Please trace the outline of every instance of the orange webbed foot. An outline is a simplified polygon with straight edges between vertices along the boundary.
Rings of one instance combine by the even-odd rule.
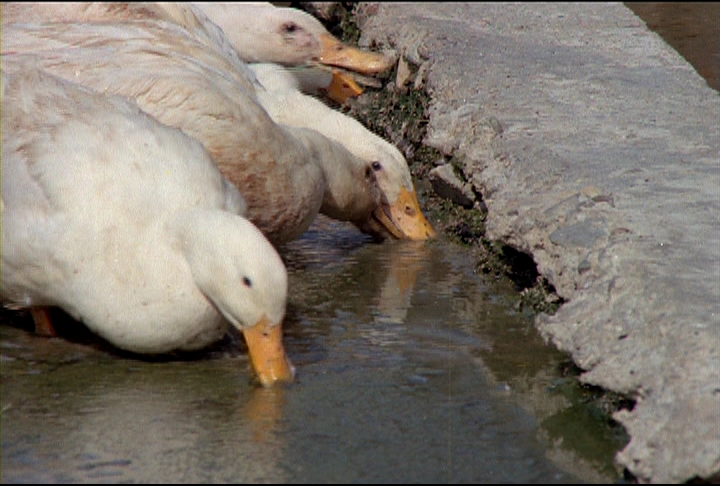
[[[52,324],[49,313],[49,308],[44,307],[31,308],[31,314],[34,320],[36,333],[43,336],[52,337],[56,337],[57,334]]]

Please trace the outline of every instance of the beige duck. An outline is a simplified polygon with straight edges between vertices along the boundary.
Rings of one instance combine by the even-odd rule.
[[[396,147],[370,131],[355,119],[330,108],[320,101],[299,91],[296,77],[285,68],[276,64],[254,63],[248,65],[265,89],[257,91],[260,103],[277,123],[300,127],[311,127],[330,138],[342,144],[352,153],[370,165],[375,173],[382,196],[382,206],[388,220],[381,225],[374,219],[367,220],[367,225],[371,225],[373,229],[364,228],[368,233],[390,233],[391,237],[421,240],[435,236],[435,231],[424,216],[419,204],[407,161]]]
[[[294,8],[276,6],[266,2],[200,2],[193,4],[223,30],[229,41],[244,61],[274,63],[286,65],[299,65],[315,62],[330,66],[336,66],[365,74],[376,74],[391,68],[395,60],[394,56],[384,53],[377,53],[361,49],[345,44],[328,32],[319,20],[307,13]]]
[[[141,21],[168,21],[183,26],[197,42],[203,42],[205,50],[199,51],[197,46],[189,48],[192,55],[199,56],[205,63],[209,59],[218,70],[234,80],[248,92],[255,88],[259,100],[276,121],[295,126],[316,129],[328,137],[342,144],[371,168],[382,190],[383,211],[375,211],[374,216],[363,221],[356,216],[342,214],[342,210],[326,205],[322,212],[338,219],[352,220],[358,227],[378,238],[388,235],[398,238],[424,239],[436,234],[420,210],[407,163],[396,148],[371,133],[356,121],[324,106],[316,100],[295,91],[302,89],[300,78],[288,75],[287,71],[267,65],[258,72],[269,89],[265,90],[254,80],[254,76],[233,53],[241,47],[239,37],[235,37],[235,46],[231,46],[224,33],[197,8],[189,3],[76,3],[72,4],[38,3],[7,4],[4,10],[3,23],[10,24],[24,18],[39,21],[69,22],[76,20],[87,22],[120,22],[126,19]],[[305,27],[292,30],[303,40],[302,32],[319,32],[323,29],[320,23],[309,15],[294,9],[277,8],[267,4],[242,4],[265,19],[259,38],[272,37],[273,53],[266,56],[277,60],[285,54],[284,62],[291,63],[296,55],[304,59],[307,55],[301,41],[283,41],[279,25],[284,21],[295,22]],[[231,10],[236,17],[243,7],[233,4],[223,4],[222,9]],[[257,41],[248,40],[245,49],[252,50]],[[75,36],[72,42],[83,43],[82,34]],[[219,51],[220,55],[208,56],[207,49]],[[41,40],[32,41],[31,49],[36,49]],[[351,202],[344,193],[346,207]],[[328,195],[328,199],[337,199],[337,195]]]
[[[245,334],[252,363],[264,385],[293,379],[294,372],[283,349],[281,335],[287,295],[287,274],[281,259],[264,235],[242,215],[246,205],[238,190],[222,176],[203,146],[180,131],[160,123],[123,97],[108,97],[2,57],[2,279],[0,293],[4,304],[16,308],[30,308],[38,321],[42,321],[45,306],[59,306],[116,347],[138,353],[161,353],[202,348],[222,337],[230,323]]]
[[[349,151],[369,164],[375,173],[383,196],[383,208],[389,219],[380,226],[373,218],[366,223],[365,230],[374,234],[383,234],[398,238],[423,239],[433,237],[436,233],[422,213],[407,162],[397,148],[368,130],[356,120],[328,107],[316,99],[302,94],[315,92],[320,87],[331,92],[331,98],[341,101],[360,92],[350,79],[307,67],[307,63],[318,62],[369,74],[381,72],[389,68],[394,60],[391,56],[369,52],[345,45],[331,35],[318,20],[306,13],[292,8],[277,7],[265,2],[254,3],[223,2],[194,4],[224,31],[229,43],[243,60],[250,62],[249,66],[265,89],[257,90],[259,101],[276,122],[293,126],[311,128],[344,145]],[[289,66],[306,65],[296,69],[287,69],[277,64]],[[318,85],[317,79],[326,79]]]
[[[179,128],[202,143],[215,160],[222,173],[238,186],[248,203],[248,218],[262,230],[274,244],[290,241],[304,232],[319,211],[331,217],[352,222],[361,228],[369,228],[368,219],[387,221],[386,215],[378,206],[379,196],[374,173],[370,165],[354,156],[344,147],[313,130],[277,125],[258,102],[255,90],[259,87],[243,63],[229,55],[223,55],[216,49],[178,25],[162,21],[136,21],[99,23],[3,24],[3,58],[32,56],[38,65],[54,74],[106,94],[120,94],[134,99],[142,109],[168,125]]]
[[[2,23],[93,22],[160,20],[175,23],[186,28],[196,36],[205,38],[225,49],[233,49],[243,62],[272,62],[287,65],[303,65],[314,75],[301,77],[304,92],[315,94],[319,91],[325,92],[340,103],[351,96],[356,96],[363,91],[351,77],[337,70],[312,69],[311,65],[335,66],[367,74],[383,72],[392,67],[395,58],[392,54],[371,52],[344,44],[327,31],[319,21],[307,13],[293,8],[277,7],[265,2],[214,3],[138,2],[4,2]]]

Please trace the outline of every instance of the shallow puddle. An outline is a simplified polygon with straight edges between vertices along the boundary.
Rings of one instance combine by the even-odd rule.
[[[285,347],[299,373],[295,384],[268,390],[251,386],[247,360],[237,335],[202,355],[151,361],[120,355],[91,339],[45,339],[12,325],[2,325],[2,481],[7,482],[523,482],[612,482],[619,478],[611,459],[623,441],[584,408],[571,378],[561,378],[559,368],[565,357],[543,344],[533,328],[531,318],[512,310],[516,299],[510,287],[504,296],[474,273],[467,249],[442,240],[425,243],[391,242],[375,244],[344,225],[320,218],[305,236],[282,250],[290,272],[290,299],[285,326]]]

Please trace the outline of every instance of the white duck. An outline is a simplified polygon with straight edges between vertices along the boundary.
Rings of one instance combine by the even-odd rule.
[[[2,26],[19,23],[105,23],[135,21],[163,21],[176,24],[191,32],[196,39],[220,50],[223,55],[237,58],[237,54],[222,30],[208,18],[205,14],[190,3],[174,2],[2,2]]]
[[[150,19],[170,21],[195,31],[203,31],[211,36],[216,36],[206,27],[208,18],[223,30],[229,42],[244,62],[268,62],[286,65],[300,65],[316,62],[330,66],[337,66],[366,74],[375,74],[391,68],[395,60],[393,54],[371,52],[345,44],[328,32],[321,22],[311,15],[295,8],[279,7],[267,2],[201,2],[195,3],[164,2],[4,2],[2,23],[75,22],[102,22],[126,20],[146,20]]]
[[[365,219],[348,214],[346,209],[325,205],[321,211],[337,219],[351,220],[359,227],[377,237],[388,234],[398,238],[424,239],[435,234],[419,207],[407,163],[395,147],[370,132],[356,121],[326,107],[313,98],[297,93],[287,93],[289,89],[297,90],[300,82],[281,68],[268,65],[258,72],[270,89],[270,94],[254,80],[254,75],[235,57],[222,31],[204,16],[202,12],[188,4],[166,3],[120,4],[94,3],[66,4],[44,3],[40,4],[22,3],[4,9],[3,23],[10,24],[24,18],[37,21],[69,22],[76,19],[86,22],[120,22],[124,19],[148,20],[153,21],[166,20],[183,26],[196,40],[206,44],[201,52],[192,44],[185,46],[186,50],[204,62],[211,62],[216,69],[239,83],[247,91],[256,89],[259,100],[277,121],[283,121],[291,125],[316,129],[332,139],[344,145],[374,171],[383,191],[384,211],[374,211],[375,217]],[[45,49],[42,44],[51,41],[34,32],[39,39],[24,42],[19,51]],[[81,60],[69,66],[65,63],[65,72],[88,74]],[[82,30],[64,43],[85,43]],[[93,68],[97,71],[105,62],[106,52],[96,45],[102,57]],[[220,51],[221,55],[208,56],[207,47]],[[52,64],[59,55],[51,50],[48,54]],[[345,191],[345,208],[354,200]],[[326,194],[326,200],[341,200],[336,195]],[[8,35],[10,50],[17,39]],[[104,87],[101,79],[94,81],[93,86]],[[123,89],[123,93],[133,95],[133,90]],[[167,47],[164,51],[172,53],[172,47]],[[291,234],[280,241],[295,237]],[[292,44],[284,49],[292,51]]]
[[[388,142],[371,132],[355,119],[330,108],[320,101],[299,91],[297,78],[281,65],[264,63],[248,64],[266,90],[257,90],[259,101],[274,120],[278,123],[299,127],[309,127],[342,144],[352,153],[370,165],[375,173],[382,196],[382,206],[388,218],[381,228],[373,218],[366,223],[375,226],[373,231],[366,228],[366,232],[389,232],[393,237],[419,240],[433,237],[436,233],[421,211],[407,162],[398,149]]]
[[[385,71],[393,65],[395,58],[391,54],[371,52],[345,44],[328,32],[321,22],[310,14],[294,8],[275,6],[267,2],[199,2],[193,4],[223,30],[229,41],[244,61],[277,63],[285,65],[300,65],[312,62],[317,62],[330,66],[336,66],[365,74],[374,74]]]
[[[358,121],[326,106],[317,99],[301,94],[315,92],[319,86],[316,80],[325,78],[328,73],[315,71],[309,74],[304,67],[290,70],[277,64],[295,65],[316,61],[367,73],[381,72],[389,68],[394,61],[391,57],[357,49],[343,44],[329,33],[319,21],[307,13],[291,8],[276,7],[268,3],[209,2],[193,4],[223,30],[230,44],[251,69],[265,89],[256,89],[260,102],[276,123],[299,127],[311,128],[342,144],[352,153],[370,165],[375,173],[383,198],[384,213],[388,218],[379,223],[377,218],[368,219],[363,226],[364,231],[375,235],[386,234],[396,238],[424,239],[435,236],[435,231],[422,213],[407,162],[396,147],[369,131]],[[331,91],[331,98],[341,101],[360,92],[352,80],[332,73],[324,88]]]
[[[281,126],[274,122],[258,102],[255,90],[262,89],[244,63],[221,52],[182,27],[162,20],[99,23],[3,24],[2,58],[31,55],[39,66],[59,76],[109,94],[119,94],[133,98],[141,108],[165,124],[179,128],[202,143],[214,159],[223,174],[240,189],[248,203],[248,217],[276,244],[291,240],[304,232],[319,211],[331,217],[352,222],[361,228],[372,227],[366,222],[371,219],[388,220],[379,206],[380,195],[371,165],[355,157],[340,144],[310,129]]]
[[[407,162],[396,147],[369,131],[358,121],[326,106],[318,100],[302,93],[315,92],[319,85],[315,82],[329,73],[313,71],[310,75],[304,67],[290,70],[277,64],[294,65],[316,61],[367,73],[381,72],[389,68],[394,60],[390,57],[356,49],[343,44],[332,36],[317,19],[297,9],[277,7],[265,2],[254,3],[195,3],[194,5],[222,29],[229,42],[243,60],[250,62],[249,66],[265,89],[256,89],[260,102],[276,123],[299,127],[311,128],[342,144],[352,153],[370,165],[375,173],[383,198],[383,209],[387,217],[380,225],[377,218],[367,220],[362,228],[373,235],[386,234],[396,238],[424,239],[435,236],[435,231],[422,213]],[[348,96],[347,92],[357,95],[361,91],[352,84],[352,80],[333,73],[323,89],[336,90],[330,96],[337,100],[343,100]]]
[[[344,43],[331,34],[318,19],[303,11],[293,8],[275,6],[267,2],[201,2],[193,5],[223,30],[228,42],[235,50],[243,61],[250,63],[275,63],[287,66],[294,66],[298,89],[305,93],[315,95],[324,94],[341,105],[346,99],[360,95],[363,91],[354,80],[350,71],[366,74],[377,74],[388,70],[394,65],[396,58],[392,52],[377,53],[357,48]]]
[[[316,69],[311,66],[336,66],[367,74],[383,72],[392,67],[396,57],[391,53],[377,53],[356,48],[343,43],[328,32],[322,24],[310,14],[294,8],[279,7],[263,2],[214,3],[142,2],[4,2],[3,7],[2,23],[87,22],[102,22],[148,20],[163,20],[181,25],[199,37],[205,37],[225,49],[233,49],[243,62],[271,62],[304,67],[300,85],[304,92],[314,94],[323,91],[340,103],[349,97],[358,95],[363,91],[351,77],[337,70]]]
[[[3,302],[14,307],[32,308],[39,317],[43,306],[59,306],[117,347],[137,353],[156,353],[203,348],[223,335],[229,323],[244,332],[254,368],[263,384],[292,380],[294,372],[284,352],[281,339],[281,324],[286,307],[287,275],[281,259],[267,239],[241,213],[245,206],[241,194],[222,176],[202,146],[180,131],[161,124],[125,99],[105,96],[59,79],[2,56],[2,76],[2,278],[0,292]]]

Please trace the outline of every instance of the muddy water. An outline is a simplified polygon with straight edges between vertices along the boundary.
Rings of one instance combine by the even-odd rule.
[[[588,405],[588,398],[558,370],[565,357],[542,344],[529,317],[515,311],[515,290],[493,286],[472,272],[473,263],[466,250],[443,240],[421,245],[394,243],[375,245],[345,226],[320,219],[306,235],[283,251],[290,270],[291,295],[286,322],[286,348],[298,370],[298,381],[289,387],[265,390],[252,386],[241,339],[234,335],[207,353],[148,362],[118,353],[89,336],[68,331],[64,339],[42,339],[18,327],[26,321],[5,312],[0,317],[13,325],[0,325],[2,482],[391,482],[614,482],[619,477],[611,459],[626,439],[607,427]],[[717,28],[718,4],[627,4],[691,63],[713,88],[719,89],[720,46]]]
[[[351,228],[321,218],[306,235],[283,251],[290,273],[291,294],[285,326],[285,346],[299,373],[292,386],[264,390],[251,385],[247,359],[236,335],[206,353],[151,362],[118,354],[91,337],[68,333],[65,339],[38,337],[17,326],[2,325],[2,482],[260,482],[428,481],[433,482],[613,482],[618,476],[611,457],[624,442],[590,414],[571,378],[563,378],[558,370],[564,357],[543,344],[533,329],[531,318],[516,311],[513,290],[493,288],[475,273],[467,249],[442,240],[424,244],[396,243],[373,244]]]
[[[646,22],[647,26],[656,32],[688,61],[707,82],[709,86],[716,90],[720,91],[720,3],[714,2],[626,2],[625,5]]]

